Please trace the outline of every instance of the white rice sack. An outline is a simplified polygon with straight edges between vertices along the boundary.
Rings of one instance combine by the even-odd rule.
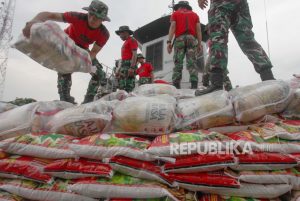
[[[233,107],[229,98],[228,92],[224,91],[218,91],[206,95],[194,98],[179,100],[177,106],[178,114],[181,119],[181,123],[178,124],[178,128],[183,128],[187,127],[190,129],[198,129],[205,128],[203,129],[229,124],[234,122],[234,114]]]
[[[51,132],[69,135],[80,137],[83,137],[92,135],[103,132],[107,128],[109,127],[112,118],[111,114],[112,110],[112,106],[110,102],[102,101],[97,101],[66,109],[56,114],[49,123],[49,127],[51,127]]]
[[[100,100],[106,101],[110,101],[117,100],[121,101],[127,98],[129,95],[126,91],[122,90],[118,90],[118,91],[108,94],[100,98]]]
[[[45,135],[37,134],[27,134],[14,138],[16,139],[11,139],[5,140],[5,143],[0,143],[0,147],[6,152],[11,154],[27,156],[49,159],[60,159],[75,158],[75,153],[71,150],[70,150],[68,145],[72,142],[75,138],[71,136],[56,134],[49,134]]]
[[[38,102],[38,105],[35,110],[35,114],[32,121],[32,128],[31,132],[49,132],[51,128],[50,128],[48,124],[55,114],[65,109],[69,108],[74,107],[74,105],[70,103],[62,101],[46,101],[44,102]]]
[[[140,86],[132,92],[136,93],[135,94],[142,96],[154,96],[158,95],[167,94],[171,96],[176,96],[177,94],[177,90],[173,85],[165,84],[145,84]]]
[[[169,133],[174,129],[176,121],[175,107],[176,101],[173,97],[167,96],[157,96],[155,97],[131,97],[124,100],[118,105],[114,108],[113,119],[112,127],[110,132],[117,132],[134,134],[141,135],[159,135]]]
[[[27,104],[8,111],[1,113],[0,114],[0,140],[10,138],[24,134],[28,133],[31,131],[31,127],[32,121],[34,117],[36,108],[37,108],[38,104],[39,103],[35,102],[33,103]]]
[[[292,189],[292,186],[288,184],[276,184],[267,185],[255,184],[241,183],[241,187],[239,188],[224,189],[212,190],[207,191],[207,192],[226,196],[250,197],[253,198],[262,198],[273,199],[278,197],[288,192]]]
[[[260,184],[291,184],[294,177],[294,172],[293,174],[292,169],[288,169],[288,170],[265,171],[241,171],[238,176],[239,180],[247,183]]]
[[[282,115],[287,118],[293,119],[292,118],[296,119],[294,118],[300,119],[300,89],[298,89],[293,95],[292,100],[290,104],[288,106],[284,111]]]
[[[177,89],[177,93],[176,98],[183,99],[190,98],[194,98],[195,96],[195,91],[197,90],[193,89]]]
[[[17,106],[15,105],[10,103],[0,102],[0,113],[2,113],[15,108],[19,106]]]
[[[236,115],[236,119],[241,122],[249,122],[255,120],[268,114],[279,113],[285,109],[289,103],[291,99],[292,91],[290,88],[288,83],[283,81],[277,80],[269,80],[271,81],[266,81],[256,84],[244,87],[237,88],[230,91],[229,93],[232,97],[234,108]]]
[[[35,182],[24,180],[8,180],[4,182],[0,185],[0,189],[4,190],[15,195],[17,195],[30,200],[46,201],[44,200],[53,201],[98,201],[95,199],[93,199],[87,196],[78,195],[78,194],[68,191],[68,188],[70,181],[66,180],[64,181],[60,180],[56,180],[54,183],[50,184],[39,184]]]
[[[37,23],[33,25],[30,31],[30,38],[28,39],[22,35],[19,39],[14,45],[15,48],[27,55],[40,64],[45,67],[56,71],[63,74],[78,72],[90,73],[96,71],[96,68],[92,66],[92,63],[88,52],[76,45],[72,39],[61,29],[59,25],[50,21],[42,23]]]
[[[163,186],[164,185],[158,183],[140,179],[132,177],[119,174],[115,174],[112,179],[108,180],[109,179],[92,179],[84,181],[80,181],[69,187],[72,192],[75,192],[84,196],[88,196],[94,198],[111,198],[112,196],[115,198],[138,198],[140,199],[169,197],[172,201],[177,201],[178,199],[168,191],[167,187]]]

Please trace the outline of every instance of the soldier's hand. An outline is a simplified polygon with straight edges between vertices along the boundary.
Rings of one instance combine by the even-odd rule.
[[[27,38],[31,37],[30,36],[30,32],[32,25],[36,22],[32,21],[29,21],[29,23],[28,21],[22,31],[24,36]]]
[[[170,55],[172,51],[172,44],[170,43],[168,43],[167,50]]]
[[[201,9],[205,9],[208,5],[208,0],[198,0],[198,4]]]
[[[128,71],[128,76],[130,77],[134,77],[135,75],[135,70],[133,68],[129,68]]]
[[[203,48],[201,43],[200,42],[197,46],[197,50],[198,54],[202,55],[203,53]]]

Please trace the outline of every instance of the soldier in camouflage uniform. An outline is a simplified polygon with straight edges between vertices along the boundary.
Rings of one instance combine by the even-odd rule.
[[[275,79],[271,70],[272,65],[267,55],[259,43],[258,44],[254,38],[254,34],[252,31],[252,23],[248,4],[246,0],[211,0],[210,9],[208,12],[210,39],[212,41],[211,54],[210,76],[211,86],[204,90],[197,90],[196,93],[197,96],[209,93],[214,91],[223,89],[223,85],[224,73],[227,69],[228,55],[228,46],[227,48],[229,28],[231,29],[239,45],[242,50],[253,64],[257,73],[259,73],[262,81],[266,80]],[[198,0],[198,3],[201,9],[205,9],[208,4],[208,0]]]
[[[202,39],[200,21],[198,15],[192,11],[192,7],[190,6],[188,1],[179,1],[174,7],[175,12],[171,15],[171,23],[168,36],[167,47],[168,53],[172,53],[172,39],[175,34],[174,49],[174,54],[173,59],[175,66],[172,77],[173,84],[176,88],[180,88],[180,84],[182,77],[183,61],[186,56],[186,65],[190,75],[191,88],[196,89],[198,85],[198,73],[196,65],[196,51],[201,51],[202,49],[201,43]]]
[[[33,24],[39,22],[43,22],[49,20],[53,20],[53,21],[69,23],[69,26],[65,29],[65,33],[74,41],[76,45],[88,51],[92,60],[92,63],[97,69],[96,73],[93,73],[91,80],[88,87],[86,95],[83,103],[92,102],[100,84],[106,83],[105,80],[105,74],[103,70],[102,66],[96,58],[96,56],[101,50],[106,43],[109,38],[109,32],[103,24],[104,21],[109,21],[111,20],[107,17],[108,9],[107,5],[102,2],[98,0],[93,0],[89,6],[82,9],[88,11],[88,13],[72,12],[59,13],[51,12],[41,12],[36,16],[29,22],[27,22],[25,27],[23,31],[24,36],[29,37],[30,33],[30,29]],[[71,87],[72,83],[71,74],[58,74],[58,80],[57,82],[58,92],[60,96],[60,100],[75,103],[74,98],[70,94]],[[92,50],[89,50],[89,45],[93,44]]]
[[[145,62],[145,59],[143,55],[142,54],[138,54],[137,57],[137,62],[140,63],[140,67],[136,70],[136,74],[139,75],[139,85],[148,84],[149,84],[153,83],[154,78],[153,71],[154,69],[150,62]]]
[[[119,85],[119,89],[124,90],[128,92],[132,92],[135,87],[135,80],[136,70],[137,52],[138,44],[136,40],[131,36],[133,33],[128,26],[121,26],[115,33],[120,36],[120,37],[124,42],[124,43],[121,50],[121,66],[116,75],[119,79],[118,81]]]

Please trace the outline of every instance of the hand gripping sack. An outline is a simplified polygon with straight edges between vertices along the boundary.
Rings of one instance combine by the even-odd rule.
[[[292,96],[292,91],[290,88],[288,83],[283,81],[277,80],[269,80],[271,81],[266,81],[244,87],[237,88],[229,92],[233,102],[234,108],[236,115],[236,119],[241,122],[249,122],[255,120],[268,114],[278,113],[282,112],[286,108],[290,101]]]
[[[205,129],[218,126],[229,124],[234,122],[234,114],[233,107],[229,98],[228,92],[224,91],[218,91],[206,95],[194,98],[186,99],[179,100],[177,105],[178,115],[181,120],[177,127],[179,129],[185,128],[192,129]]]
[[[33,25],[30,31],[30,38],[28,39],[22,35],[19,39],[14,45],[15,48],[32,58],[35,61],[45,67],[56,71],[59,73],[66,74],[76,72],[81,72],[88,73],[95,72],[96,68],[93,66],[88,52],[76,45],[72,39],[61,29],[59,25],[54,22],[49,21],[42,23],[37,23]]]

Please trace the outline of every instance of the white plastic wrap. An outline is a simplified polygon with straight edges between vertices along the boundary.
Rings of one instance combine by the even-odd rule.
[[[99,100],[97,101],[66,109],[56,114],[52,119],[49,124],[52,132],[70,135],[79,137],[83,137],[93,135],[97,133],[100,133],[106,128],[110,125],[112,108],[114,103]]]
[[[16,108],[17,106],[10,103],[0,102],[0,113],[2,113],[12,109]]]
[[[289,118],[295,118],[300,119],[300,89],[298,89],[298,91],[297,89],[293,95],[292,101],[291,102],[285,110],[284,109],[283,115],[284,117]]]
[[[162,96],[150,97],[131,97],[126,99],[114,108],[114,113],[113,122],[111,130],[113,132],[131,133],[141,135],[158,135],[168,133],[172,131],[175,126],[176,121],[175,106],[176,102],[175,98],[171,97],[167,95],[160,95]]]
[[[256,84],[238,88],[231,90],[229,93],[232,97],[234,108],[236,115],[236,119],[241,122],[249,122],[257,119],[264,116],[264,115],[282,112],[287,106],[291,99],[292,91],[288,83],[283,81],[277,80],[269,80],[271,81],[266,81]]]
[[[154,96],[158,95],[167,94],[171,96],[176,96],[177,94],[177,90],[173,85],[165,84],[145,84],[138,87],[138,88],[134,90],[134,93],[138,94],[136,95],[147,96]]]
[[[95,72],[96,68],[92,66],[92,63],[88,52],[85,50],[77,46],[71,38],[60,28],[58,24],[48,21],[44,23],[37,23],[33,25],[30,32],[31,34],[29,39],[25,38],[22,34],[19,39],[14,45],[15,48],[27,55],[37,62],[45,67],[56,71],[63,74],[71,73],[76,72],[83,72],[88,73]]]
[[[233,107],[228,97],[228,92],[224,91],[218,91],[206,95],[194,98],[179,100],[178,102],[177,109],[179,116],[181,119],[181,123],[176,127],[181,128],[189,127],[187,128],[191,129],[199,129],[203,128],[203,129],[229,124],[234,122],[234,114]]]

